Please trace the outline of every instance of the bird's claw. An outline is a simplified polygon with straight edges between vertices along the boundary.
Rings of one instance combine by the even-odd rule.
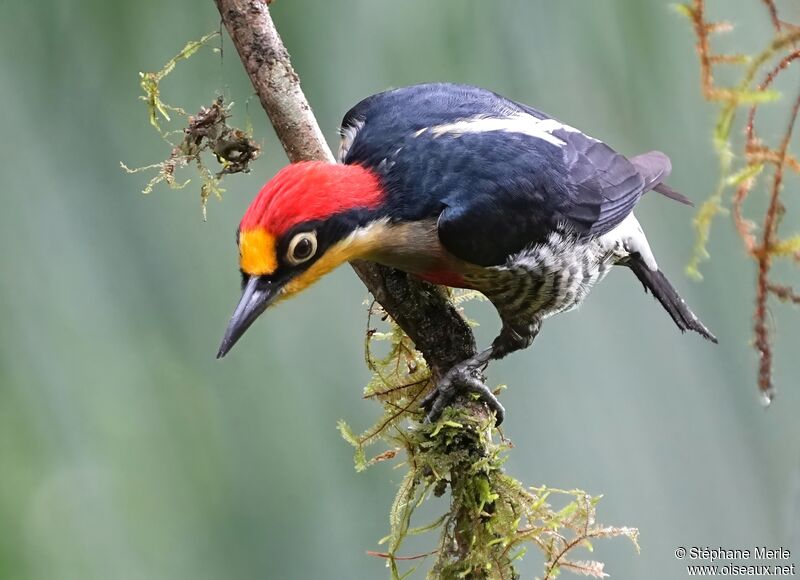
[[[505,412],[504,408],[491,390],[480,380],[474,374],[477,369],[467,364],[462,363],[455,366],[443,377],[432,391],[421,401],[421,407],[427,411],[425,423],[432,423],[438,420],[445,408],[452,404],[457,395],[464,393],[476,393],[481,401],[485,403],[495,415],[496,427],[503,422]]]

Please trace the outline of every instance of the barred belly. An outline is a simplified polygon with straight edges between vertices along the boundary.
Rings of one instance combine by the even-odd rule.
[[[487,296],[497,309],[506,324],[521,326],[575,308],[586,296],[593,285],[604,277],[614,262],[614,253],[605,249],[595,240],[580,240],[575,236],[553,233],[546,242],[532,246],[510,257],[505,264],[482,269],[480,273],[472,273],[464,277],[466,281]]]

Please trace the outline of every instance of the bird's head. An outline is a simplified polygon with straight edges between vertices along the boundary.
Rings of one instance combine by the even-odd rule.
[[[368,257],[380,238],[380,229],[386,222],[375,218],[384,198],[379,178],[367,169],[356,165],[340,165],[322,162],[302,162],[287,166],[262,188],[244,215],[237,234],[242,280],[242,295],[228,326],[218,353],[218,358],[224,357],[254,321],[273,303],[295,295],[341,264],[350,260]]]

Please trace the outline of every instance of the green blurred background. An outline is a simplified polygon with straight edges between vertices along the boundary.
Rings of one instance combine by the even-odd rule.
[[[211,201],[207,224],[201,218],[196,186],[141,195],[147,177],[124,175],[118,161],[140,166],[163,159],[169,150],[148,125],[136,73],[159,68],[187,42],[219,26],[212,0],[39,2],[0,1],[0,100],[2,104],[0,258],[0,579],[386,578],[383,562],[364,555],[387,530],[388,507],[402,473],[385,463],[361,475],[353,471],[352,451],[334,430],[338,418],[365,428],[380,410],[359,396],[368,376],[362,357],[366,291],[346,267],[298,298],[268,313],[224,362],[213,357],[239,291],[234,230],[256,189],[286,162],[255,98],[247,106],[264,153],[251,174],[226,179],[224,202]],[[647,196],[637,210],[662,267],[721,340],[718,348],[680,332],[627,271],[614,272],[579,311],[548,321],[534,348],[491,367],[490,382],[508,384],[506,434],[516,443],[507,470],[527,482],[603,493],[601,521],[641,528],[641,556],[623,540],[600,542],[595,552],[615,578],[676,579],[687,575],[673,554],[677,546],[786,546],[800,557],[800,400],[797,311],[775,306],[777,401],[765,412],[755,392],[755,356],[749,345],[754,271],[725,217],[715,229],[702,285],[682,275],[692,247],[691,211],[656,196]],[[657,148],[673,157],[673,187],[699,200],[714,188],[716,161],[710,144],[715,108],[700,99],[693,32],[666,2],[635,0],[479,2],[475,0],[280,0],[272,10],[322,126],[333,145],[340,116],[361,97],[386,88],[436,79],[479,84],[539,107],[631,154]],[[221,90],[235,101],[239,124],[252,91],[227,38],[223,59],[206,49],[179,67],[163,84],[165,101],[194,111]],[[720,16],[747,24],[749,32],[723,40],[751,50],[771,32],[762,5],[754,0],[712,2]],[[484,345],[499,326],[488,304],[469,305]],[[521,568],[529,579],[541,571],[533,556]],[[796,209],[787,228],[800,224]],[[800,20],[796,5],[785,16]]]

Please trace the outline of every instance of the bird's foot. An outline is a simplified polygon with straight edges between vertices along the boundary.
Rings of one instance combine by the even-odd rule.
[[[453,403],[454,399],[460,394],[469,393],[476,393],[480,400],[486,404],[490,410],[494,412],[497,427],[503,422],[505,410],[492,391],[478,378],[479,368],[484,365],[486,361],[471,359],[456,365],[445,374],[433,390],[425,397],[420,406],[427,411],[425,422],[432,423],[438,420],[445,408]]]

